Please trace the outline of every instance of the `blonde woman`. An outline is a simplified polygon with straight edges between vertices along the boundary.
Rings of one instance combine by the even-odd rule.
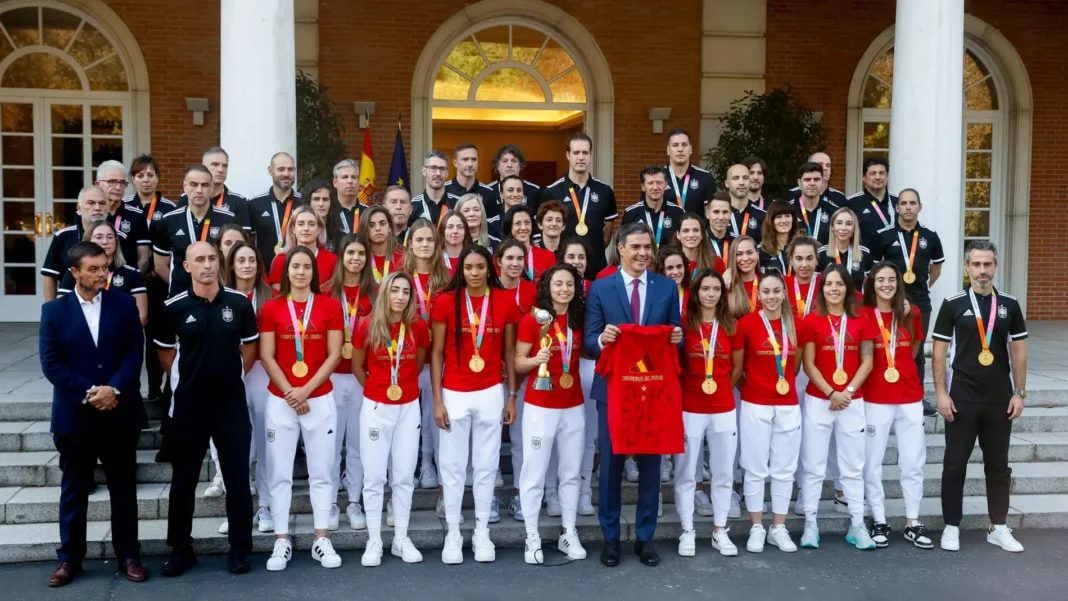
[[[455,211],[464,217],[471,238],[473,242],[488,249],[492,255],[501,240],[489,234],[489,227],[484,207],[480,196],[475,194],[467,194],[462,196],[455,206]]]
[[[725,277],[727,284],[730,288],[728,299],[732,317],[737,320],[760,308],[760,300],[758,294],[759,270],[759,259],[758,248],[754,239],[748,236],[742,236],[733,241],[728,259],[727,270]]]
[[[871,269],[872,263],[871,253],[867,247],[861,245],[861,233],[856,214],[851,209],[841,208],[833,213],[831,220],[831,238],[830,243],[818,249],[818,269],[821,273],[830,265],[834,264],[841,265],[847,270],[856,290],[863,290],[864,279]]]
[[[337,262],[337,255],[320,246],[320,234],[325,231],[325,225],[321,217],[310,206],[304,205],[295,208],[292,212],[287,228],[283,252],[274,257],[269,274],[269,280],[273,289],[278,292],[282,278],[286,252],[290,249],[297,247],[303,247],[309,249],[315,257],[318,273],[326,275],[333,273]]]

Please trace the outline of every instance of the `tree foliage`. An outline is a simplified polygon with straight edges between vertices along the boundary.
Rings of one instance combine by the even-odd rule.
[[[296,77],[296,115],[298,182],[307,183],[317,177],[330,177],[333,166],[347,155],[347,149],[343,138],[344,130],[343,118],[336,106],[327,95],[327,87],[317,81],[302,71]]]
[[[722,118],[722,132],[716,146],[702,157],[720,182],[725,182],[728,168],[751,155],[758,156],[768,164],[763,191],[766,199],[784,198],[787,191],[796,184],[796,169],[805,162],[811,153],[824,150],[826,143],[825,134],[811,111],[804,107],[793,94],[792,88],[788,86],[784,89],[775,89],[760,95],[748,90],[743,98],[732,102],[729,110]]]

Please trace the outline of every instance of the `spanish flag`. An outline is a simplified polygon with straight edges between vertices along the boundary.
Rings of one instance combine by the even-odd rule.
[[[371,141],[370,125],[368,122],[365,132],[363,143],[362,155],[360,163],[360,188],[358,198],[360,203],[367,205],[374,204],[376,193],[376,183],[374,163]]]

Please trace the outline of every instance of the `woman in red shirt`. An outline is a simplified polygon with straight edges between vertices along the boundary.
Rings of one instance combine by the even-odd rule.
[[[708,441],[714,528],[712,546],[726,556],[737,556],[737,549],[727,535],[726,522],[731,502],[735,457],[737,449],[737,419],[733,388],[741,374],[742,342],[728,307],[725,282],[719,272],[705,269],[699,271],[693,282],[683,318],[684,330],[683,346],[681,350],[683,417],[686,444],[685,453],[677,457],[674,483],[676,504],[682,527],[678,551],[681,556],[695,556],[696,544],[693,518],[697,485],[703,465],[703,442]]]
[[[443,249],[442,255],[445,266],[451,276],[455,273],[458,258],[462,250],[473,243],[464,217],[455,211],[449,210],[444,215],[440,222],[439,231],[442,237]]]
[[[555,254],[550,250],[532,245],[531,239],[533,231],[533,213],[526,205],[516,205],[509,209],[505,214],[502,221],[502,230],[504,239],[513,238],[522,244],[525,250],[523,275],[533,282],[537,282],[543,272],[557,263]]]
[[[333,395],[336,406],[335,454],[332,469],[332,505],[330,519],[331,530],[338,527],[340,516],[337,500],[341,482],[341,464],[344,450],[346,469],[345,487],[348,500],[346,515],[351,528],[361,530],[366,528],[366,520],[360,500],[364,484],[364,472],[360,458],[360,447],[358,441],[363,393],[362,387],[353,374],[351,363],[357,320],[371,312],[371,301],[374,285],[367,264],[367,244],[360,235],[349,233],[339,241],[340,258],[325,288],[340,307],[343,330],[342,356],[330,378],[334,388]],[[347,437],[349,444],[344,444]]]
[[[286,251],[299,246],[309,249],[315,257],[318,273],[323,274],[325,285],[325,277],[334,272],[337,261],[337,255],[319,246],[320,233],[324,231],[324,225],[321,218],[309,206],[299,206],[293,210],[287,230],[285,249],[279,254],[275,256],[271,264],[269,279],[273,288],[277,293],[282,278]]]
[[[386,208],[380,205],[374,205],[364,209],[361,213],[359,233],[369,246],[369,264],[376,294],[383,277],[392,271],[399,270],[403,249],[399,244],[393,232],[391,215]]]
[[[923,467],[926,461],[926,443],[922,410],[923,388],[913,358],[923,347],[921,314],[914,303],[907,309],[899,268],[888,260],[874,265],[865,283],[863,315],[880,331],[874,345],[872,373],[864,383],[865,415],[868,435],[865,439],[865,494],[873,515],[872,537],[878,548],[888,547],[890,530],[886,521],[882,480],[882,465],[891,425],[894,429],[906,517],[905,539],[922,549],[930,549],[934,546],[924,526],[918,519],[923,490]]]
[[[682,250],[687,261],[687,266],[691,276],[701,269],[713,269],[722,273],[725,267],[722,261],[716,254],[705,232],[705,227],[701,218],[694,213],[687,213],[681,218],[676,235],[678,248]]]
[[[459,528],[468,454],[472,457],[476,524],[472,542],[476,561],[485,562],[495,560],[495,549],[490,539],[488,526],[494,497],[494,481],[499,465],[502,422],[510,426],[515,420],[517,381],[514,362],[516,327],[520,314],[512,293],[501,289],[499,280],[492,268],[492,257],[486,248],[471,244],[460,253],[458,269],[447,292],[439,297],[433,309],[431,371],[436,423],[440,429],[439,464],[443,493],[438,509],[439,515],[444,514],[448,528],[441,559],[446,564],[463,563],[463,539]],[[502,390],[503,373],[507,373],[507,398]]]
[[[420,445],[419,376],[430,341],[428,325],[419,315],[412,278],[403,272],[398,271],[385,276],[373,312],[358,324],[352,362],[353,370],[363,389],[360,444],[366,482],[364,492],[367,514],[368,540],[361,562],[365,568],[380,565],[383,551],[381,536],[383,493],[387,478],[387,464],[392,468],[391,487],[395,531],[390,552],[407,563],[421,562],[423,558],[407,535],[414,484],[414,476]]]
[[[448,286],[451,276],[444,264],[441,238],[431,221],[418,218],[409,229],[409,243],[405,251],[403,266],[404,272],[411,275],[415,289],[414,294],[418,316],[429,325],[434,303],[442,291]],[[421,391],[421,418],[422,458],[419,482],[421,489],[437,488],[439,484],[435,459],[438,441],[438,433],[433,420],[433,400],[431,394],[430,362],[425,362],[419,376],[419,387]]]
[[[730,293],[728,298],[732,316],[737,320],[759,309],[761,305],[758,292],[759,288],[759,257],[756,244],[752,237],[742,236],[733,240],[725,278],[730,289]]]
[[[744,349],[739,411],[740,465],[744,472],[744,495],[752,523],[746,549],[754,553],[763,552],[765,539],[784,552],[796,552],[796,548],[785,525],[801,441],[801,412],[799,408],[796,384],[799,357],[794,319],[786,300],[786,288],[783,276],[776,270],[770,270],[759,282],[760,309],[743,317],[737,324]],[[755,511],[763,506],[765,481],[770,478],[773,527],[767,533],[762,523],[762,511]]]
[[[841,484],[851,517],[851,526],[845,540],[860,549],[876,549],[864,523],[864,434],[866,427],[861,388],[872,368],[872,348],[876,332],[866,319],[861,319],[856,307],[858,302],[849,273],[842,265],[830,265],[822,274],[816,309],[805,318],[801,326],[804,349],[804,369],[810,380],[803,409],[802,460],[804,479],[800,488],[803,497],[806,520],[801,546],[807,548],[819,548],[819,533],[816,520],[819,499],[822,493],[831,436],[834,435]]]
[[[585,411],[578,363],[585,309],[584,299],[576,286],[582,280],[581,274],[571,265],[559,265],[547,270],[538,286],[537,311],[555,319],[543,324],[532,314],[525,315],[519,325],[516,346],[516,370],[518,374],[529,374],[525,388],[522,437],[514,440],[528,450],[518,477],[522,506],[528,509],[522,516],[527,532],[524,557],[527,564],[542,564],[543,560],[538,524],[546,478],[554,451],[559,464],[555,483],[562,514],[562,529],[557,547],[572,560],[586,559],[586,552],[579,540],[576,528],[577,505],[580,492],[580,476],[585,438]],[[538,389],[542,365],[552,389]],[[543,342],[546,336],[551,341],[547,347]]]
[[[321,287],[313,251],[299,245],[286,252],[279,296],[266,303],[260,313],[260,353],[263,366],[270,380],[266,414],[268,464],[271,470],[271,512],[275,520],[276,542],[266,567],[270,571],[283,571],[292,555],[289,528],[294,459],[298,438],[303,437],[307,463],[315,537],[311,556],[327,568],[341,567],[341,560],[327,537],[331,508],[334,500],[329,497],[333,487],[330,474],[335,446],[336,410],[330,378],[341,356],[343,326],[341,308],[333,298],[313,293]]]

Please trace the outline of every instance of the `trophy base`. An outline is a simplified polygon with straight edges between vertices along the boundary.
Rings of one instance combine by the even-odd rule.
[[[551,377],[539,377],[535,379],[533,389],[539,391],[553,391],[554,389]]]

